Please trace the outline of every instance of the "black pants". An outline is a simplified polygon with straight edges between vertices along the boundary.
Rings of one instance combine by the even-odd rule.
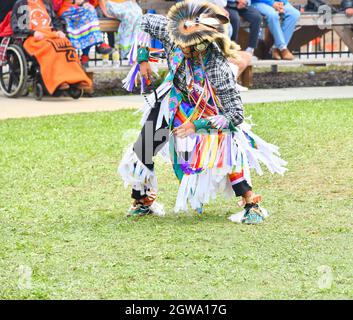
[[[139,136],[133,147],[133,149],[139,159],[149,170],[154,171],[154,165],[153,158],[169,140],[169,129],[167,123],[164,118],[161,126],[157,131],[156,128],[160,106],[160,102],[157,102],[154,108],[152,108],[149,116],[144,126],[143,127]],[[251,189],[249,185],[246,181],[242,181],[232,186],[236,196],[241,196]],[[132,198],[138,200],[143,198],[147,195],[141,195],[140,191],[132,189]]]
[[[149,170],[154,171],[154,163],[153,158],[164,145],[168,142],[169,138],[169,130],[168,125],[164,118],[161,126],[157,131],[156,128],[160,106],[160,101],[158,101],[152,109],[142,129],[138,138],[133,147],[133,149],[139,159]],[[138,200],[143,198],[147,195],[141,195],[140,191],[132,189],[132,198]]]
[[[242,9],[238,9],[233,7],[227,6],[226,8],[229,13],[230,22],[232,26],[233,30],[232,37],[231,35],[231,40],[237,42],[238,38],[238,35],[240,27],[240,17],[244,18],[244,19],[250,23],[250,35],[248,43],[248,47],[254,48],[254,50],[257,46],[259,35],[262,19],[260,12],[256,8],[249,6]]]

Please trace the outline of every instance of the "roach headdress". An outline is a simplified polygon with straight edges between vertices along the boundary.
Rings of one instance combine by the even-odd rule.
[[[229,23],[229,19],[224,15],[222,9],[212,3],[193,0],[180,2],[173,6],[168,13],[168,29],[171,40],[178,46],[193,46],[205,42],[215,42],[226,56],[235,57],[236,55],[234,51],[237,49],[236,45],[229,40],[225,25]]]

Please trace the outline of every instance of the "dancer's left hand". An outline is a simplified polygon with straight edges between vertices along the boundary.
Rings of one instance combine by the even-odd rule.
[[[184,138],[193,134],[196,132],[195,125],[191,122],[186,122],[177,128],[173,130],[174,135],[180,138]]]

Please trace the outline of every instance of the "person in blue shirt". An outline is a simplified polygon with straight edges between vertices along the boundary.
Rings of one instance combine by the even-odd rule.
[[[227,3],[226,9],[229,13],[229,17],[233,30],[231,40],[237,42],[238,35],[240,26],[240,17],[241,17],[250,23],[250,33],[247,47],[245,51],[253,54],[254,50],[257,46],[261,25],[262,17],[259,11],[255,8],[251,6],[251,0],[228,0]]]
[[[294,57],[287,47],[290,41],[295,30],[296,23],[300,17],[300,12],[291,5],[288,0],[252,0],[252,6],[259,10],[261,14],[265,16],[268,26],[274,38],[274,44],[272,54],[273,59],[280,60],[280,59],[289,60],[293,60]]]

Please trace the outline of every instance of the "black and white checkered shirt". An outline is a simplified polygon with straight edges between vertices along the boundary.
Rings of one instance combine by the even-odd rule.
[[[211,57],[205,66],[205,70],[209,80],[214,89],[216,94],[219,99],[224,111],[224,116],[236,126],[243,121],[243,107],[240,95],[236,87],[236,81],[227,60],[217,46],[212,43],[208,48]],[[142,19],[141,30],[147,33],[153,38],[160,40],[163,44],[168,60],[168,65],[170,55],[176,47],[176,45],[172,43],[167,30],[168,19],[164,16],[152,14],[145,14]],[[187,93],[186,81],[185,64],[181,64],[176,73],[174,79],[174,84],[183,92]]]

